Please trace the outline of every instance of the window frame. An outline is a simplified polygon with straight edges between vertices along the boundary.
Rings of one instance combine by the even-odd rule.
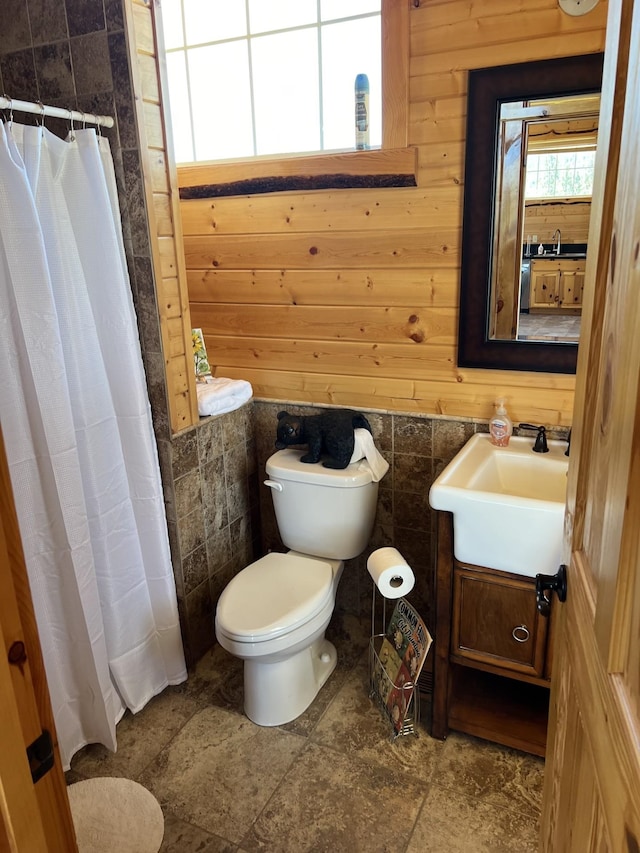
[[[593,194],[593,184],[595,169],[595,160],[596,146],[588,148],[572,149],[559,152],[552,152],[560,155],[565,154],[588,153],[593,154],[593,161],[590,168],[592,187],[591,192],[587,193],[572,193],[562,192],[554,195],[546,194],[542,195],[538,194],[527,195],[526,184],[526,180],[524,194],[525,201],[529,201],[533,199],[550,199],[565,198],[569,197],[577,199],[591,199]],[[527,169],[529,169],[529,162],[532,157],[542,157],[551,152],[543,151],[528,154],[527,163]],[[574,174],[581,167],[573,167]],[[538,170],[538,175],[541,171],[548,172],[548,169]],[[527,171],[527,179],[529,173]]]
[[[306,181],[305,189],[314,189],[307,184],[316,176],[337,175],[343,180],[335,186],[349,188],[349,177],[353,176],[353,185],[360,186],[363,176],[375,177],[390,176],[405,181],[410,176],[415,183],[416,165],[415,151],[408,148],[409,76],[409,0],[381,0],[382,127],[382,148],[306,155],[261,156],[216,162],[203,161],[179,165],[178,170],[178,183],[182,196],[185,189],[226,185],[229,189],[216,195],[235,195],[247,192],[247,181],[287,179],[286,189],[295,189],[295,176]],[[166,66],[163,70],[163,92],[167,93]],[[279,187],[275,186],[269,191],[278,191]],[[173,150],[172,139],[167,142]],[[168,98],[164,95],[166,110]],[[169,121],[166,132],[170,135]]]

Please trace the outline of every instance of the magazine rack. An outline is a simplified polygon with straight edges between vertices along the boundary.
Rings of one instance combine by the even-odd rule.
[[[370,696],[380,708],[383,714],[389,721],[392,741],[398,737],[412,734],[418,738],[418,730],[417,725],[420,718],[420,702],[417,681],[407,682],[401,687],[397,687],[380,657],[379,653],[387,628],[387,600],[380,596],[382,600],[381,633],[377,629],[376,608],[376,586],[374,583],[372,595],[372,608],[371,617],[372,627],[369,645],[369,656]],[[399,691],[399,702],[404,711],[404,717],[400,726],[396,728],[385,697],[393,690]]]

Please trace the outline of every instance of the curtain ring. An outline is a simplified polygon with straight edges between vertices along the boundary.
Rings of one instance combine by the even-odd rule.
[[[82,112],[82,129],[85,130],[86,128],[86,114],[83,110]]]
[[[69,111],[69,116],[70,128],[69,137],[70,141],[75,141],[74,124],[73,116],[73,112],[70,108]]]
[[[3,109],[8,110],[9,114],[8,118],[7,123],[11,124],[13,121],[13,116],[12,99],[4,92],[2,97],[9,101],[9,106]]]
[[[36,120],[37,123],[43,130],[45,126],[44,120],[45,120],[46,109],[43,103],[39,100],[35,102],[40,106],[41,110],[40,120],[39,122]]]

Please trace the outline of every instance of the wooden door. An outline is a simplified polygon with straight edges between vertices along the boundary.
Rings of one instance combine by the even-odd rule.
[[[554,662],[540,850],[551,853],[603,851],[637,853],[640,849],[640,215],[640,6],[632,0],[609,0],[601,122],[593,215],[590,230],[583,321],[587,336],[580,345],[566,527],[571,546],[567,602],[558,608],[559,621]]]
[[[0,806],[0,853],[78,853],[61,764],[28,581],[2,437],[0,432],[0,641]],[[26,748],[43,733],[46,729],[52,736],[54,763],[52,768],[34,784]]]

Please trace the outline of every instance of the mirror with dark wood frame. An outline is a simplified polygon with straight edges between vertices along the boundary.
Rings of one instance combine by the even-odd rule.
[[[495,338],[491,336],[491,278],[497,223],[497,186],[501,165],[498,155],[501,106],[508,102],[524,102],[600,93],[601,87],[603,55],[600,53],[476,70],[469,73],[461,276],[458,345],[458,366],[469,367],[575,374],[577,357],[577,342],[553,342]]]

